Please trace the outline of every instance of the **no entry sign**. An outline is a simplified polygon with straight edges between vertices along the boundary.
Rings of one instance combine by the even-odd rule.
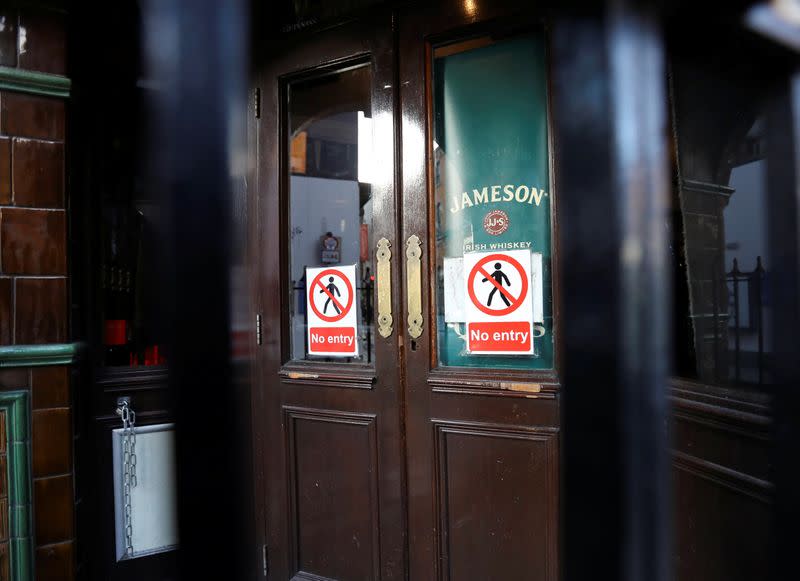
[[[355,276],[355,264],[333,268],[306,268],[306,279],[309,283],[307,289],[307,323],[308,353],[312,355],[322,355],[336,357],[350,357],[358,355],[357,326],[357,315],[354,307],[356,283]]]
[[[528,249],[496,252],[470,253],[464,254],[465,290],[465,307],[467,339],[467,352],[474,354],[533,354],[533,339],[532,335],[533,315],[531,292],[531,253]]]

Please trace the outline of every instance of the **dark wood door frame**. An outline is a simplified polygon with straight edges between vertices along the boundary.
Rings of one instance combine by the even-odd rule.
[[[258,268],[254,283],[254,305],[264,322],[263,345],[257,348],[253,394],[253,419],[257,517],[264,525],[271,577],[286,578],[298,573],[297,556],[293,548],[288,514],[293,501],[281,477],[270,472],[270,466],[285,470],[293,441],[286,425],[310,419],[370,424],[357,402],[369,386],[386,394],[380,411],[392,421],[378,421],[379,462],[383,453],[403,459],[380,491],[391,519],[381,539],[380,577],[422,579],[447,576],[451,556],[444,530],[448,525],[443,504],[447,438],[477,439],[476,451],[486,456],[521,442],[522,455],[534,453],[541,460],[540,489],[530,491],[541,515],[541,542],[534,548],[541,563],[535,578],[558,579],[560,392],[559,369],[538,372],[443,369],[436,367],[434,282],[430,199],[430,88],[427,84],[431,42],[462,39],[481,34],[509,35],[543,28],[540,17],[512,1],[503,7],[481,2],[477,17],[463,12],[455,1],[435,5],[391,12],[378,10],[362,19],[313,34],[302,33],[273,47],[254,82],[261,92],[261,118],[254,125],[250,140],[256,152],[250,245]],[[373,65],[373,104],[393,120],[385,125],[394,149],[390,179],[378,185],[383,206],[374,211],[389,218],[376,228],[376,239],[383,235],[392,242],[393,333],[383,344],[375,369],[332,366],[324,369],[311,362],[288,362],[288,311],[282,277],[289,267],[281,236],[288,232],[286,134],[281,132],[285,111],[281,90],[286,81],[324,73],[366,58]],[[405,241],[413,234],[423,239],[423,336],[413,339],[407,331]],[[558,248],[553,244],[554,281],[558,281]],[[504,389],[509,383],[531,388],[527,393]],[[556,172],[551,160],[550,190],[556,192]],[[492,496],[491,488],[476,488],[478,495]],[[483,567],[494,566],[490,558],[477,557]],[[552,227],[554,243],[557,237],[554,203]],[[556,289],[554,315],[558,322],[558,293]],[[349,405],[350,412],[331,419]],[[551,132],[550,159],[555,158]],[[560,363],[556,342],[556,366]],[[380,377],[381,391],[374,387]]]

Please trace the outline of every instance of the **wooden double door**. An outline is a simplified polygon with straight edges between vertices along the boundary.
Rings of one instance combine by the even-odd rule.
[[[258,272],[254,303],[260,324],[253,406],[258,518],[265,530],[265,570],[269,579],[549,579],[558,577],[559,385],[557,371],[557,306],[552,289],[556,278],[555,209],[550,128],[547,33],[535,16],[499,3],[444,2],[434,8],[380,9],[326,30],[285,36],[269,50],[254,79],[261,101],[251,140],[255,160],[251,239]],[[531,335],[524,347],[468,344],[465,261],[471,252],[529,252],[531,309],[522,320]],[[327,329],[326,316],[343,335],[342,344],[320,349],[315,332]],[[509,296],[503,291],[494,298],[494,310]]]

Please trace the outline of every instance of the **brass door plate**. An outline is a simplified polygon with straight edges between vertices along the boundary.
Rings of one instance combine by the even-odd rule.
[[[377,243],[376,259],[377,263],[377,286],[378,330],[381,336],[385,338],[389,337],[392,333],[392,329],[393,319],[392,315],[391,284],[391,252],[390,248],[391,244],[384,236]]]
[[[408,238],[406,252],[407,261],[406,265],[408,317],[407,319],[409,335],[415,339],[421,336],[423,329],[422,304],[421,261],[421,242],[418,236],[413,235]]]

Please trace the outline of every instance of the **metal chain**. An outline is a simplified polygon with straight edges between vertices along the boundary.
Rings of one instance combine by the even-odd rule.
[[[123,499],[126,556],[130,558],[133,554],[132,531],[132,514],[131,489],[137,486],[136,465],[136,446],[135,413],[129,406],[128,402],[123,402],[119,411],[123,422],[122,449]]]

